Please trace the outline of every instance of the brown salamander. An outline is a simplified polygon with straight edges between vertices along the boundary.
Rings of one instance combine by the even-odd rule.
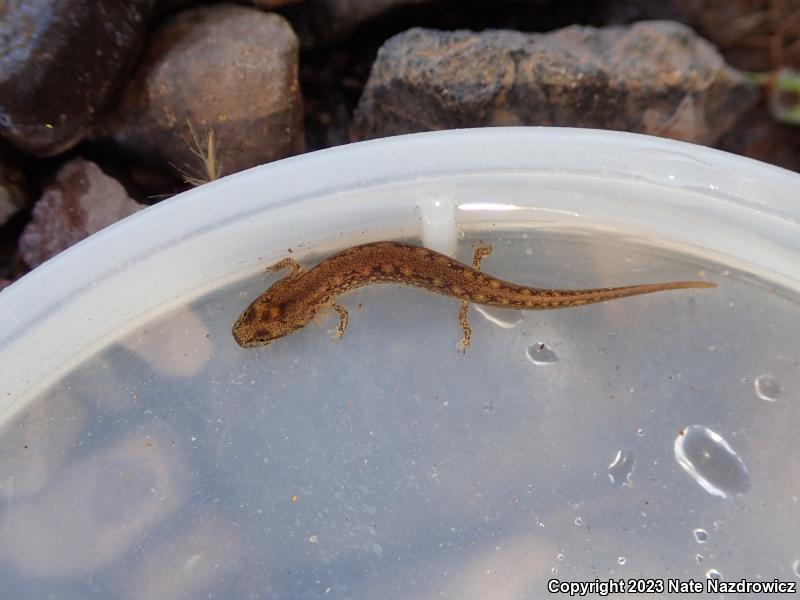
[[[537,310],[573,307],[631,296],[668,290],[692,288],[714,288],[715,284],[702,281],[679,281],[608,288],[573,290],[545,289],[522,286],[493,277],[480,271],[480,264],[483,258],[491,254],[491,246],[476,247],[471,267],[430,249],[399,242],[377,242],[352,247],[326,259],[307,271],[291,258],[286,258],[268,268],[267,273],[289,268],[289,274],[272,285],[245,310],[233,325],[232,334],[238,344],[244,347],[261,346],[304,327],[323,309],[332,308],[338,312],[340,321],[334,337],[344,335],[348,322],[348,311],[334,301],[338,296],[362,286],[377,283],[392,283],[416,286],[460,300],[459,320],[463,333],[459,348],[464,352],[469,345],[471,333],[467,315],[469,302],[493,306],[526,310]]]

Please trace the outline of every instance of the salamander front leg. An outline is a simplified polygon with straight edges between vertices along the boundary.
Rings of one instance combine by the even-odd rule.
[[[483,258],[487,257],[492,254],[492,246],[487,244],[485,245],[481,245],[476,248],[473,255],[472,267],[477,270],[481,270],[481,263]]]
[[[461,353],[465,353],[470,344],[471,336],[471,330],[468,317],[469,301],[462,300],[459,307],[459,312],[458,319],[463,333],[463,337],[458,344],[458,348]],[[480,270],[482,260],[493,252],[491,245],[481,245],[476,248],[473,255],[472,267],[476,270]]]
[[[331,306],[339,315],[340,319],[337,329],[332,331],[332,338],[335,340],[341,339],[347,329],[349,318],[348,311],[342,306],[334,302]]]
[[[298,264],[296,260],[292,258],[285,258],[270,266],[265,269],[266,273],[276,272],[288,268],[289,270],[287,277],[296,277],[304,272],[304,268]]]

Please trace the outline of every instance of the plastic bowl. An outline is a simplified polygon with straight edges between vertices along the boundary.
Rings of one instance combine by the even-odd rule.
[[[684,580],[797,579],[800,573],[798,503],[799,411],[800,176],[780,169],[698,146],[632,134],[570,129],[498,128],[413,135],[362,143],[296,157],[224,178],[136,214],[64,252],[0,293],[0,447],[0,583],[8,597],[155,598],[203,597],[360,598],[517,598],[545,596],[552,580]],[[309,264],[343,247],[383,239],[411,240],[469,261],[472,245],[490,242],[495,253],[483,262],[485,272],[540,287],[595,287],[688,278],[715,281],[718,289],[669,292],[567,310],[523,313],[472,307],[473,343],[465,357],[458,354],[457,301],[398,285],[367,287],[341,298],[352,319],[341,343],[328,337],[336,314],[261,349],[241,349],[230,336],[231,325],[243,308],[276,278],[263,268],[288,255]]]

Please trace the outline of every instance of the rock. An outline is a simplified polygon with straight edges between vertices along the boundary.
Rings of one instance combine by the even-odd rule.
[[[20,211],[26,207],[28,203],[28,196],[25,183],[24,176],[21,170],[12,163],[6,160],[0,155],[0,227],[4,224]]]
[[[217,171],[227,174],[301,152],[304,146],[302,105],[298,81],[298,40],[284,17],[250,8],[221,4],[182,12],[166,22],[152,35],[142,62],[100,134],[140,160],[172,164],[177,169],[201,180],[212,179],[196,153],[208,153],[207,134],[213,132]]]
[[[35,267],[81,240],[115,222],[140,210],[143,206],[130,199],[122,186],[114,179],[105,175],[95,163],[79,158],[66,163],[58,172],[53,182],[46,186],[41,197],[34,207],[32,220],[25,228],[19,242],[19,251],[24,261],[31,267]]]
[[[93,117],[105,104],[126,77],[145,33],[152,0],[131,0],[124,2],[113,0],[4,0],[0,5],[0,135],[26,152],[41,156],[51,155],[69,148],[85,137],[90,130]]]
[[[727,66],[714,48],[685,27],[676,23],[655,21],[601,29],[573,26],[549,34],[525,34],[513,31],[453,32],[414,29],[389,39],[380,50],[354,118],[352,137],[360,139],[447,128],[503,125],[539,125],[589,127],[641,132],[712,145],[759,97],[759,88],[747,82],[742,74]]]

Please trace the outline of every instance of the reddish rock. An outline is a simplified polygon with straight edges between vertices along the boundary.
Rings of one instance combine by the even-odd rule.
[[[93,118],[125,79],[145,33],[152,0],[131,0],[124,2],[112,0],[5,0],[0,3],[0,136],[27,152],[37,155],[52,155],[73,146],[88,134]]]
[[[19,243],[19,251],[24,261],[31,267],[35,267],[81,240],[115,222],[140,210],[143,206],[130,199],[122,186],[117,181],[103,173],[95,163],[79,158],[66,163],[58,172],[54,181],[45,187],[45,191],[34,207],[32,221],[26,226]]]
[[[513,31],[453,32],[414,29],[389,39],[381,48],[354,118],[353,137],[363,139],[427,130],[496,125],[539,125],[589,127],[639,132],[712,145],[759,97],[759,88],[747,82],[742,74],[726,65],[717,51],[687,28],[676,23],[655,21],[601,29],[573,26],[549,34],[525,34]]]
[[[171,164],[177,169],[200,179],[208,178],[192,137],[193,130],[204,153],[207,149],[206,134],[213,131],[218,166],[225,175],[303,151],[302,105],[298,81],[298,40],[287,21],[281,16],[250,8],[222,4],[181,12],[163,24],[151,37],[142,62],[100,134],[141,160]]]

